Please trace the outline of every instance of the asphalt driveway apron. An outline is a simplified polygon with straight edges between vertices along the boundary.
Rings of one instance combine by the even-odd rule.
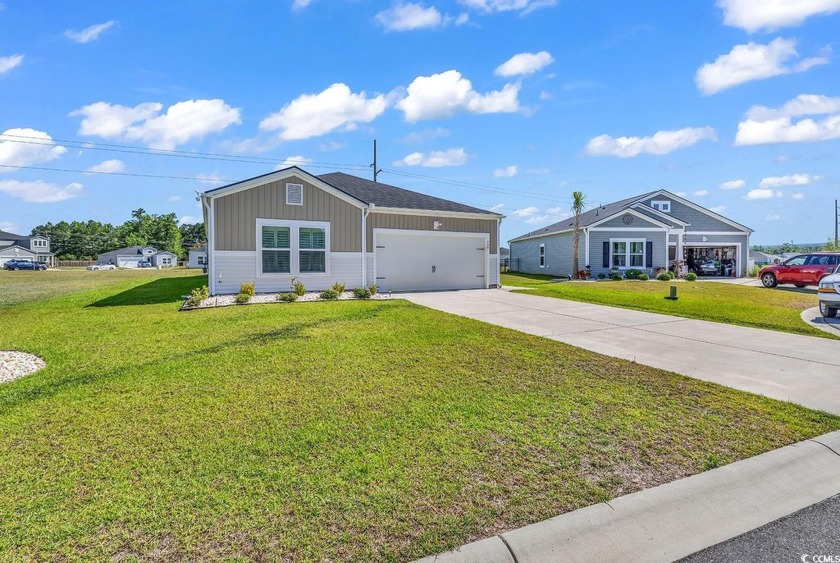
[[[730,325],[511,292],[499,289],[404,294],[404,298],[420,305],[566,343],[599,353],[638,362],[650,366],[840,415],[840,341]]]

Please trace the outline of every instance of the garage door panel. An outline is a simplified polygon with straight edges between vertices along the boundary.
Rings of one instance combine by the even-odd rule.
[[[403,291],[416,290],[472,289],[486,287],[485,274],[487,255],[485,234],[467,235],[460,233],[450,233],[417,231],[416,233],[397,233],[377,232],[376,259],[377,282],[383,290]]]

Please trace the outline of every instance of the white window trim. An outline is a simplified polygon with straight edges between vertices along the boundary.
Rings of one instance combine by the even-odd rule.
[[[657,211],[664,213],[671,213],[671,201],[667,200],[651,200],[651,207]],[[657,208],[657,205],[662,206]]]
[[[33,247],[38,248],[46,248],[48,245],[48,241],[43,239],[33,239]]]
[[[545,244],[541,244],[540,243],[538,253],[539,251],[538,258],[540,263],[539,266],[540,268],[544,268],[546,267]]]
[[[629,238],[609,238],[609,247],[610,251],[609,258],[610,269],[617,268],[620,270],[635,269],[645,269],[647,260],[647,239]],[[624,256],[625,256],[626,266],[613,266],[613,255],[614,257],[613,247],[614,243],[626,243]],[[643,247],[642,258],[642,266],[631,266],[630,263],[631,262],[630,257],[639,255],[630,252],[631,243],[637,243],[635,242],[642,243]]]
[[[286,183],[286,205],[302,206],[304,201],[304,188],[303,184],[295,183]],[[289,190],[290,186],[295,186],[300,188],[300,203],[289,202]]]
[[[256,257],[255,269],[257,278],[272,278],[296,276],[308,276],[327,277],[330,273],[330,222],[324,222],[280,220],[272,219],[258,219],[256,221],[255,239]],[[262,230],[263,226],[278,227],[290,227],[290,273],[277,272],[267,273],[262,272]],[[320,228],[325,230],[325,272],[300,272],[299,228]]]

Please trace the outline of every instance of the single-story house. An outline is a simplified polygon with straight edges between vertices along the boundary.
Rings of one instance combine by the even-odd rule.
[[[749,250],[749,259],[756,265],[761,266],[780,263],[783,259],[781,255],[772,254],[754,250]]]
[[[206,244],[192,248],[188,252],[188,259],[186,267],[189,268],[205,268],[207,264],[207,249]]]
[[[150,246],[135,245],[110,251],[105,253],[100,254],[97,258],[97,263],[101,265],[111,264],[123,268],[138,268],[141,260],[147,260],[155,267],[171,267],[177,265],[177,255],[167,251],[162,251]]]
[[[585,211],[580,217],[579,269],[589,268],[593,275],[637,269],[652,274],[659,268],[671,268],[680,262],[684,270],[702,271],[705,275],[746,276],[751,229],[741,224],[665,190],[658,190]],[[574,218],[570,218],[524,234],[509,241],[511,252],[511,269],[524,273],[540,273],[559,276],[572,275]]]
[[[0,231],[0,268],[9,260],[18,260],[33,261],[43,263],[51,267],[55,265],[55,256],[50,250],[50,240],[48,237],[37,235],[28,236],[20,235],[4,231]]]
[[[349,288],[378,285],[381,292],[396,291],[482,288],[497,286],[499,282],[499,228],[502,215],[451,201],[337,172],[316,176],[298,167],[292,167],[204,192],[201,197],[208,242],[209,283],[211,294],[237,294],[242,282],[255,282],[257,292],[289,292],[291,278],[295,277],[311,290],[325,290],[338,281]]]

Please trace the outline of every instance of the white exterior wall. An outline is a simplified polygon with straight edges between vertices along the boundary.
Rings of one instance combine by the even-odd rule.
[[[499,254],[488,254],[488,283],[490,287],[496,286],[500,286],[500,275]]]
[[[188,258],[187,268],[196,268],[200,269],[204,267],[204,264],[199,264],[198,261],[199,257],[203,257],[206,265],[207,259],[207,252],[189,251]]]

